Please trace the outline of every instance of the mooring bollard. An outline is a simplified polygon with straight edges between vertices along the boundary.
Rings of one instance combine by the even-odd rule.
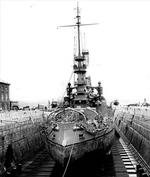
[[[16,176],[17,172],[17,168],[15,167],[13,167],[11,171],[11,176],[14,177]]]
[[[7,171],[6,173],[6,177],[12,177],[12,175],[10,171]]]
[[[18,164],[17,165],[17,173],[21,173],[22,169],[22,164],[20,163]]]

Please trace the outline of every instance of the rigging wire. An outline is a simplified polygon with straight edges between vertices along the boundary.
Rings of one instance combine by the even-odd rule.
[[[86,51],[86,43],[85,32],[84,35],[84,48]]]
[[[81,51],[83,51],[84,47],[83,34],[81,32]]]
[[[76,55],[77,51],[77,45],[76,40],[76,36],[74,36],[74,57]],[[74,65],[75,64],[75,60],[73,60]]]

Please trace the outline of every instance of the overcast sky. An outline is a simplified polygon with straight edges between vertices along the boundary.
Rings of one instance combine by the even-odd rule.
[[[76,1],[71,0],[66,1],[38,0],[0,0],[0,10],[1,14],[0,19],[0,35],[1,39],[0,56],[0,79],[10,83],[10,100],[35,101],[46,101],[63,97],[64,92],[72,71],[74,48],[74,40],[75,30],[72,28],[63,28],[57,29],[57,26],[62,25],[74,24]],[[79,1],[81,12],[81,23],[99,23],[99,25],[82,27],[82,32],[86,37],[86,46],[89,50],[90,56],[90,65],[87,73],[91,75],[92,85],[97,85],[98,80],[102,82],[104,97],[109,101],[117,99],[122,103],[138,101],[142,102],[145,98],[150,102],[150,1],[138,0],[140,1],[112,1],[95,1]]]

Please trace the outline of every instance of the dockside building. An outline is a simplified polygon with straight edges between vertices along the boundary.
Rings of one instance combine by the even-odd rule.
[[[9,92],[9,88],[10,84],[0,80],[0,110],[10,110],[10,105]]]

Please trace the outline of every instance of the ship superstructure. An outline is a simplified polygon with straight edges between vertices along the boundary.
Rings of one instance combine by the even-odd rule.
[[[91,81],[90,77],[86,77],[86,71],[88,63],[89,52],[86,50],[81,50],[80,39],[80,26],[90,25],[92,24],[81,24],[79,12],[79,7],[77,7],[77,13],[76,17],[77,21],[75,25],[68,25],[62,27],[76,27],[77,31],[77,52],[74,56],[74,60],[73,71],[76,76],[76,80],[73,88],[69,82],[68,84],[67,91],[67,95],[64,99],[64,103],[63,107],[56,110],[51,113],[48,118],[47,123],[44,128],[44,134],[46,146],[49,152],[54,158],[55,160],[59,162],[63,165],[71,161],[75,161],[83,157],[84,155],[98,150],[103,153],[109,150],[114,136],[114,131],[113,122],[107,115],[107,106],[104,98],[102,95],[102,89],[101,84],[99,81],[98,86],[94,87],[91,86]],[[104,118],[104,110],[105,112],[105,121]]]

